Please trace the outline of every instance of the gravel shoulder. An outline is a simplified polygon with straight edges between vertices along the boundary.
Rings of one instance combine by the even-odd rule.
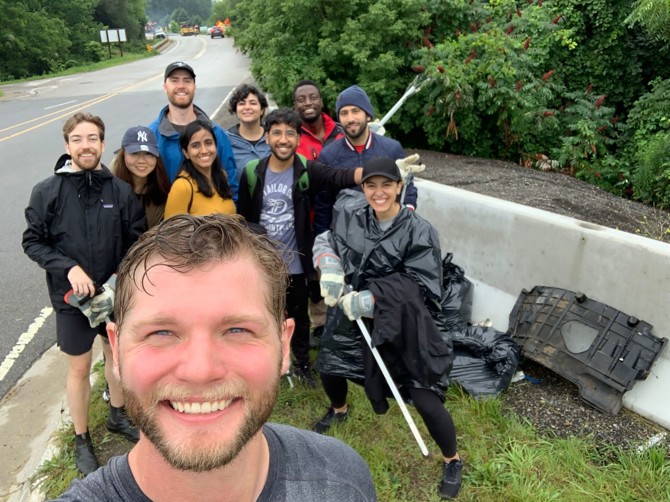
[[[407,150],[421,154],[421,162],[428,166],[418,177],[463,189],[590,222],[611,228],[656,238],[662,234],[664,229],[670,228],[670,213],[658,210],[643,204],[621,198],[575,178],[555,172],[544,172],[523,167],[513,163],[490,159],[464,157],[427,150]],[[665,237],[670,242],[670,234]]]

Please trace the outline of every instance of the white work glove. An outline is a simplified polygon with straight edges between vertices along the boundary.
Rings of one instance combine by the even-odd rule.
[[[373,317],[374,309],[374,297],[371,291],[367,290],[365,290],[358,292],[350,292],[340,298],[337,305],[342,309],[348,318],[353,321],[361,318],[362,317]]]
[[[337,256],[331,255],[322,255],[317,262],[317,267],[320,271],[320,291],[321,295],[324,299],[325,304],[332,307],[336,305],[338,300],[341,296],[344,288],[344,272],[341,265],[341,261]]]
[[[104,285],[96,290],[96,295],[92,298],[87,295],[83,296],[75,295],[71,289],[64,298],[67,303],[78,308],[87,318],[91,328],[95,328],[110,317],[113,312],[115,293],[115,288],[116,274],[113,274]]]
[[[368,122],[368,127],[371,132],[381,135],[385,135],[385,130],[384,126],[380,124],[380,120],[378,119],[373,120],[375,121]]]
[[[103,286],[103,291],[99,294],[92,298],[90,302],[91,306],[90,306],[92,314],[89,318],[90,327],[95,327],[104,322],[112,315],[114,310],[116,274],[113,274]]]
[[[411,174],[418,173],[424,171],[426,166],[423,164],[418,164],[420,157],[418,154],[413,154],[403,159],[398,159],[395,161],[400,171],[402,179],[406,185],[409,180]]]

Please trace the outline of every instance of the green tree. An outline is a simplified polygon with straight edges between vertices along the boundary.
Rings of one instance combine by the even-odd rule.
[[[171,20],[172,20],[179,24],[180,23],[184,23],[189,21],[189,16],[185,9],[181,8],[178,8],[174,10],[174,11],[171,15]]]
[[[653,36],[661,41],[666,41],[670,40],[670,0],[639,0],[635,2],[633,10],[625,21],[631,26],[640,25]]]
[[[235,20],[233,27],[236,44],[252,58],[252,72],[263,87],[270,91],[281,104],[290,104],[293,85],[301,79],[310,78],[320,82],[325,102],[332,105],[338,92],[355,82],[367,90],[378,113],[388,110],[402,93],[413,77],[409,63],[411,51],[421,39],[422,27],[429,19],[429,14],[418,0],[392,0],[325,2],[314,0],[249,0],[237,3],[231,15]]]
[[[147,20],[145,13],[146,7],[146,0],[98,0],[99,2],[95,12],[95,19],[109,28],[122,28],[126,30],[126,34],[128,41],[144,41],[144,26]]]
[[[178,9],[183,9],[186,13],[186,17],[185,21],[190,20],[192,16],[197,16],[202,19],[206,19],[210,17],[212,9],[212,4],[211,0],[147,0],[147,6],[146,10],[148,17],[152,20],[160,20],[173,13]]]
[[[242,0],[220,0],[213,3],[211,16],[209,20],[210,24],[214,24],[219,20],[223,21],[227,18],[230,19],[232,25],[235,25],[237,19],[235,14],[237,6]]]
[[[20,0],[10,1],[0,0],[0,10],[3,14],[0,18],[0,80],[6,80],[44,74],[59,68],[60,64],[68,59],[72,42],[68,39],[69,31],[64,20],[55,18],[37,2],[28,2]]]
[[[88,59],[88,52],[87,45],[93,41],[99,41],[99,30],[102,26],[94,20],[94,16],[95,8],[100,0],[61,0],[57,2],[42,0],[45,10],[54,18],[64,21],[68,38],[71,43],[68,59],[74,59],[73,64],[77,62],[86,62]]]

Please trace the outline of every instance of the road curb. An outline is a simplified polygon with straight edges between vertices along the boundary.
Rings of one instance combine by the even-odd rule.
[[[0,457],[0,486],[4,490],[0,494],[0,499],[6,502],[31,502],[44,500],[44,495],[39,486],[39,481],[36,477],[40,467],[59,452],[56,441],[56,433],[71,423],[65,395],[65,386],[67,370],[67,359],[54,344],[21,378],[0,403],[0,435],[3,439],[3,453]],[[103,357],[99,344],[95,344],[93,354],[94,364]],[[92,386],[97,377],[97,373],[91,373]]]

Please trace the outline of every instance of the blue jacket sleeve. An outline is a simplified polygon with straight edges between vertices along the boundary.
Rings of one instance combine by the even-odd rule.
[[[233,200],[237,203],[238,197],[239,185],[237,175],[237,170],[233,151],[227,135],[223,129],[219,126],[216,126],[216,131],[218,147],[217,148],[217,154],[219,157],[222,165],[227,174],[230,187],[233,196]]]
[[[413,177],[410,173],[408,182],[406,186],[404,198],[401,202],[405,205],[410,205],[417,209],[418,203],[418,191],[414,184]]]

